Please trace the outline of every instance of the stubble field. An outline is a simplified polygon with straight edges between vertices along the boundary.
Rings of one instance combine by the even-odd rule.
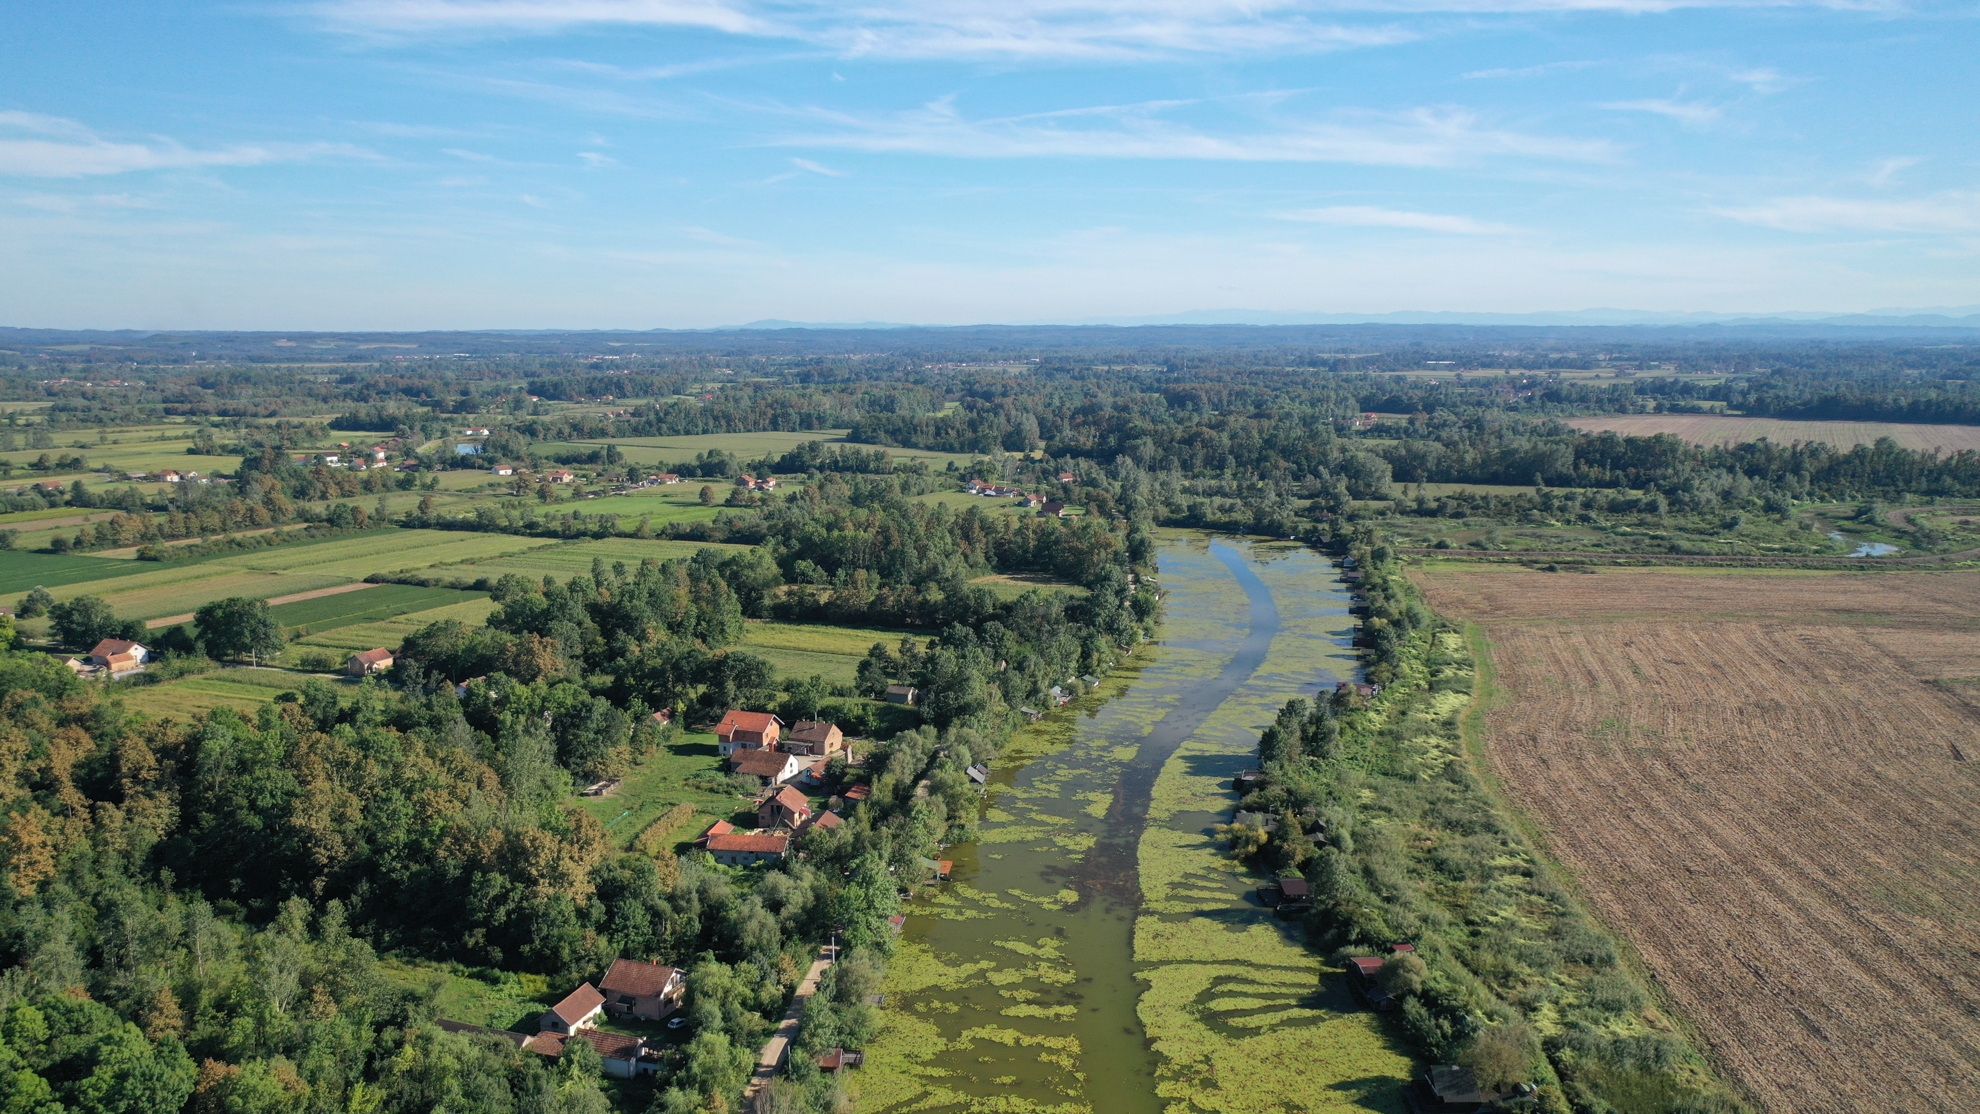
[[[1712,576],[1654,570],[1607,570],[1593,577],[1446,566],[1416,574],[1441,613],[1483,625],[1502,694],[1487,718],[1490,764],[1603,918],[1627,940],[1728,1072],[1769,1111],[1965,1111],[1980,1109],[1980,767],[1980,715],[1957,683],[1980,675],[1980,574]]]

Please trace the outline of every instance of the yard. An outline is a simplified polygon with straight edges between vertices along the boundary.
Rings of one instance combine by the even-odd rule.
[[[689,842],[717,818],[740,822],[743,812],[754,816],[748,801],[735,794],[712,792],[686,784],[695,774],[720,772],[720,761],[713,733],[684,731],[643,758],[626,773],[622,785],[608,797],[579,798],[579,805],[605,826],[615,846],[627,848],[643,829],[678,804],[691,804],[697,810],[693,818],[673,832],[673,844]]]

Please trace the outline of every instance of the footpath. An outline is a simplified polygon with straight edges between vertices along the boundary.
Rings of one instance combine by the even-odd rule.
[[[769,1084],[782,1064],[797,1033],[807,999],[817,991],[823,973],[837,957],[833,946],[821,945],[816,958],[799,984],[786,1014],[771,1037],[761,1050],[757,1066],[745,1093],[745,1100],[752,1099]]]

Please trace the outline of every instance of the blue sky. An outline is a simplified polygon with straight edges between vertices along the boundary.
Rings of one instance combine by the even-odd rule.
[[[1532,311],[1611,306],[1670,311],[1856,310],[1980,302],[1980,6],[1883,0],[1826,4],[1649,0],[1155,0],[871,0],[349,0],[131,3],[10,4],[0,48],[0,324],[66,327],[333,329],[703,327],[766,319],[940,323],[1053,320],[1241,307],[1282,312]]]

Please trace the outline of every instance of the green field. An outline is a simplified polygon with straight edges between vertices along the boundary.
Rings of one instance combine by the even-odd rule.
[[[747,652],[768,661],[782,678],[807,678],[815,674],[832,683],[849,684],[855,682],[858,664],[875,642],[884,643],[891,649],[905,636],[912,636],[910,632],[813,624],[750,620],[746,624],[742,648]]]
[[[170,717],[184,720],[217,707],[232,707],[248,713],[283,692],[296,690],[309,678],[289,671],[263,668],[228,668],[211,673],[148,686],[134,686],[127,689],[123,700],[128,709],[159,717]],[[331,683],[355,687],[355,682],[339,678]]]
[[[46,554],[16,551],[0,551],[0,594],[23,593],[38,585],[50,588],[120,578],[145,571],[155,566],[98,557]]]
[[[214,559],[211,564],[261,572],[311,572],[357,580],[374,573],[416,569],[444,561],[472,560],[520,552],[547,544],[543,539],[503,534],[457,531],[386,528],[300,545],[258,550]]]
[[[1036,509],[1027,507],[1017,500],[1006,498],[987,498],[960,491],[942,491],[913,496],[913,501],[931,505],[947,506],[960,511],[969,507],[976,507],[983,511],[1014,515],[1036,515]]]
[[[470,597],[461,602],[400,614],[394,617],[348,625],[326,630],[312,626],[310,634],[293,643],[287,659],[293,661],[303,653],[313,650],[329,650],[341,656],[367,649],[382,647],[396,650],[410,634],[434,622],[454,620],[471,627],[479,626],[497,606],[490,597],[477,593],[466,593]]]
[[[621,438],[570,443],[571,448],[588,450],[607,444],[618,444],[627,461],[639,464],[674,464],[688,461],[701,452],[716,450],[729,452],[745,460],[756,459],[772,453],[782,453],[810,440],[844,444],[845,429],[790,432],[767,432],[647,438]],[[971,454],[960,454],[887,446],[861,446],[865,448],[884,448],[895,460],[923,460],[940,469],[953,460],[962,466],[977,458]],[[546,445],[545,450],[555,451],[556,446]]]
[[[721,510],[720,500],[725,499],[733,484],[724,480],[709,480],[717,495],[717,505],[704,507],[699,502],[700,484],[691,482],[626,495],[604,496],[567,503],[560,503],[539,507],[542,511],[554,514],[569,510],[581,510],[587,515],[607,513],[635,519],[650,516],[654,526],[677,522],[711,521]],[[537,505],[531,498],[528,504]]]
[[[484,594],[445,588],[428,588],[409,585],[383,584],[375,587],[270,607],[270,615],[288,629],[306,628],[314,633],[381,621],[482,598]]]
[[[594,558],[602,558],[608,566],[619,561],[635,567],[647,556],[660,560],[691,557],[699,549],[710,548],[725,552],[747,550],[748,546],[667,540],[650,540],[622,537],[545,545],[542,539],[524,539],[540,547],[527,552],[488,560],[434,568],[432,575],[453,578],[475,579],[512,573],[539,578],[547,574],[563,579],[579,573],[589,576]],[[455,537],[486,537],[495,535],[456,534]]]
[[[996,593],[1000,599],[1014,599],[1029,591],[1036,590],[1064,592],[1077,597],[1089,594],[1089,589],[1038,574],[993,574],[972,579],[969,584],[986,588]]]

